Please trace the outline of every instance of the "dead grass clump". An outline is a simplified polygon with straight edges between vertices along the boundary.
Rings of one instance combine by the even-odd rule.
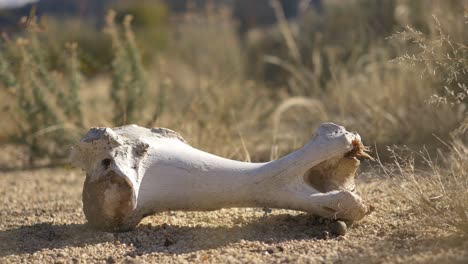
[[[410,201],[414,210],[429,223],[436,227],[443,229],[462,232],[468,235],[468,149],[466,145],[460,142],[460,137],[446,146],[450,148],[449,154],[439,155],[435,159],[427,150],[417,151],[412,151],[406,148],[389,148],[392,154],[393,162],[387,165],[383,165],[382,168],[393,184],[397,193]],[[418,165],[416,161],[423,161]]]
[[[365,140],[374,142],[381,147],[394,144],[407,144],[415,148],[428,144],[431,152],[441,145],[432,135],[435,134],[446,140],[463,119],[466,111],[463,105],[440,104],[436,107],[427,103],[438,95],[442,95],[441,86],[460,101],[466,100],[466,54],[462,45],[465,34],[459,25],[463,20],[463,13],[459,9],[442,6],[447,11],[440,23],[423,14],[418,21],[424,21],[427,34],[411,32],[396,34],[391,41],[380,35],[357,28],[352,33],[367,36],[349,47],[347,43],[337,42],[337,37],[328,31],[313,33],[316,28],[308,29],[303,26],[296,27],[284,19],[278,4],[274,5],[278,20],[278,31],[288,55],[281,56],[280,52],[263,56],[264,63],[276,66],[286,76],[284,90],[290,97],[283,101],[288,102],[298,97],[321,104],[319,115],[311,114],[307,111],[281,111],[285,104],[280,104],[274,113],[281,113],[281,125],[276,114],[273,118],[274,122],[273,138],[278,138],[277,134],[282,134],[282,138],[289,141],[289,145],[295,145],[292,140],[305,140],[311,132],[301,127],[314,127],[323,117],[358,131]],[[312,15],[331,27],[337,23],[331,15],[343,8],[330,4],[323,16]],[[437,74],[428,78],[416,78],[429,65],[433,65],[428,72],[437,70]],[[407,54],[392,61],[402,63],[407,59],[409,64],[418,67],[402,67],[398,64],[389,62],[399,53]],[[369,13],[368,19],[372,21],[377,15],[372,10],[372,5],[356,12]],[[398,27],[397,20],[388,19],[386,28]],[[441,7],[438,3],[431,2],[429,13]],[[450,34],[458,34],[456,38],[449,38],[444,28],[450,28]],[[353,16],[340,13],[345,21]],[[395,3],[387,1],[389,8],[395,8]],[[304,132],[304,134],[284,132],[291,130]],[[398,3],[400,9],[405,7],[405,3]],[[306,15],[299,19],[307,19]],[[415,12],[411,7],[408,11]]]
[[[407,53],[397,58],[396,62],[421,70],[421,75],[426,77],[442,87],[428,101],[434,109],[439,110],[441,106],[449,106],[459,111],[463,117],[458,128],[453,131],[449,141],[445,141],[435,136],[448,150],[439,152],[435,157],[425,148],[421,151],[411,151],[407,148],[389,148],[393,160],[392,164],[382,167],[386,175],[395,182],[396,191],[414,204],[413,208],[430,223],[440,228],[448,228],[468,235],[468,142],[467,93],[466,83],[468,82],[468,46],[466,42],[466,32],[460,31],[453,36],[445,32],[438,18],[434,16],[434,34],[428,35],[409,27],[392,37],[405,41],[410,41],[415,45],[411,53]],[[456,25],[462,25],[467,18],[465,14],[464,19],[455,20],[452,30],[462,28]],[[422,161],[423,167],[418,169],[417,160]]]

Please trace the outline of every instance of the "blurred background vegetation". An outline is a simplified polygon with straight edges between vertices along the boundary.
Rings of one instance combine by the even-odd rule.
[[[92,126],[116,126],[131,123],[147,126],[167,127],[180,132],[193,146],[222,156],[241,160],[264,161],[276,158],[302,145],[321,122],[330,121],[359,132],[366,143],[378,151],[382,159],[388,158],[386,147],[396,145],[419,149],[424,147],[432,153],[453,151],[445,146],[456,138],[466,152],[468,59],[467,0],[347,0],[281,1],[277,0],[171,1],[120,1],[116,0],[86,1],[41,0],[22,6],[2,6],[0,13],[0,120],[0,167],[28,166],[42,164],[61,164],[67,157],[69,148]]]

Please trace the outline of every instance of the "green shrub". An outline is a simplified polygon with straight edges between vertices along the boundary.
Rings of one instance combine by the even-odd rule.
[[[57,69],[52,69],[46,56],[46,47],[39,37],[41,33],[36,23],[31,20],[26,33],[23,37],[19,37],[14,41],[4,42],[0,54],[0,78],[4,87],[15,101],[9,112],[14,123],[15,129],[11,137],[15,142],[29,146],[30,164],[36,158],[45,157],[64,157],[68,151],[62,147],[77,139],[80,130],[83,126],[83,119],[80,107],[79,91],[81,82],[77,57],[77,48],[75,44],[67,44],[66,53],[62,55],[67,58],[65,61],[66,69],[63,73],[63,78],[58,77]]]
[[[159,1],[151,2],[145,1],[147,2],[124,2],[115,8],[116,12],[116,23],[123,23],[126,15],[130,15],[133,17],[132,22],[132,28],[134,32],[137,45],[143,59],[143,63],[146,65],[150,65],[153,61],[154,56],[159,51],[163,50],[167,47],[170,27],[169,24],[169,11],[166,5]]]
[[[131,123],[137,123],[141,120],[141,116],[147,102],[147,82],[141,60],[141,55],[136,45],[134,36],[130,25],[132,18],[130,15],[126,16],[123,22],[123,31],[114,23],[116,12],[110,11],[106,19],[106,26],[105,31],[111,38],[114,51],[114,56],[112,64],[112,79],[111,98],[114,104],[114,115],[113,120],[116,125],[121,125]]]
[[[92,24],[85,21],[74,18],[58,19],[50,17],[42,17],[40,23],[42,28],[41,41],[43,41],[46,48],[44,51],[47,55],[50,64],[55,67],[63,67],[63,61],[61,54],[66,43],[71,41],[76,42],[79,47],[77,53],[80,69],[84,76],[89,78],[110,72],[111,70],[111,63],[113,55],[113,51],[109,48],[111,44],[110,38],[104,34]]]

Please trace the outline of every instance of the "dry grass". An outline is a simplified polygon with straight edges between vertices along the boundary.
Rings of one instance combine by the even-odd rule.
[[[427,218],[429,222],[442,229],[455,228],[454,232],[468,233],[468,121],[466,109],[466,100],[468,96],[467,82],[468,78],[468,44],[464,38],[468,35],[464,32],[460,32],[460,24],[467,21],[467,13],[465,19],[454,23],[453,27],[449,29],[443,27],[437,16],[433,15],[433,35],[425,34],[408,26],[402,31],[393,36],[401,40],[410,41],[415,44],[416,49],[399,57],[394,60],[401,64],[421,69],[421,75],[435,80],[443,86],[443,91],[432,95],[428,101],[437,110],[439,105],[449,105],[460,110],[463,116],[457,129],[452,132],[450,140],[446,142],[435,135],[446,147],[445,151],[439,151],[436,155],[429,152],[426,147],[419,151],[410,151],[411,155],[407,157],[398,153],[398,147],[389,149],[393,159],[393,163],[382,167],[386,175],[394,178],[399,193],[415,203],[414,205],[420,215]],[[426,170],[417,170],[418,164],[414,161],[419,159]],[[402,148],[408,153],[408,147]]]
[[[128,55],[116,56],[112,76],[113,82],[106,81],[107,76],[98,76],[99,82],[92,79],[83,80],[77,97],[81,98],[84,126],[113,126],[125,119],[147,126],[164,126],[180,131],[196,146],[229,157],[243,159],[245,155],[241,148],[240,133],[251,155],[252,160],[266,160],[288,152],[306,142],[317,125],[324,121],[332,121],[359,132],[367,144],[384,148],[388,145],[404,144],[416,148],[426,145],[432,152],[442,145],[433,135],[446,140],[463,119],[466,112],[463,108],[464,103],[457,106],[442,104],[436,107],[427,103],[433,95],[442,95],[439,80],[431,78],[416,78],[421,70],[416,67],[409,69],[390,62],[398,49],[402,52],[413,49],[411,42],[393,43],[389,40],[381,39],[371,40],[367,43],[358,43],[352,48],[339,46],[330,34],[326,32],[321,43],[315,38],[307,43],[308,31],[298,32],[283,19],[279,20],[279,46],[283,45],[289,55],[280,58],[281,51],[262,58],[265,65],[273,64],[280,68],[281,75],[285,75],[286,83],[273,86],[260,79],[251,79],[248,70],[252,58],[246,57],[241,42],[227,11],[218,12],[208,9],[203,14],[189,13],[174,27],[170,48],[158,54],[153,65],[143,70],[138,60],[133,36],[127,24],[124,34],[129,47]],[[3,123],[0,136],[4,143],[10,141],[12,135],[18,134],[18,126],[9,124],[28,124],[27,117],[18,117],[18,106],[15,95],[9,94],[7,87],[0,89],[2,116],[8,121]],[[450,34],[462,34],[457,37],[463,40],[463,32],[460,28],[460,10],[447,12],[438,27],[450,28]],[[67,120],[61,120],[32,128],[30,134],[56,127],[65,132]],[[436,30],[431,17],[424,21],[431,29],[428,36],[439,36],[441,31]],[[36,141],[43,142],[54,141],[50,133],[40,133]],[[47,74],[53,75],[61,70],[45,66]],[[276,4],[276,14],[281,18],[281,11]],[[68,79],[63,80],[55,85],[62,86]],[[466,53],[459,52],[458,56],[466,57]],[[133,86],[141,87],[136,91],[131,90]],[[29,144],[26,139],[17,143]],[[120,53],[125,53],[127,49],[120,49]],[[231,148],[222,149],[220,144]],[[434,4],[435,11],[440,6]],[[257,45],[249,42],[244,45]]]
[[[450,152],[446,153],[440,153],[435,158],[425,149],[421,151],[412,151],[406,148],[390,148],[393,158],[393,162],[386,165],[381,165],[383,172],[391,181],[398,194],[411,202],[417,214],[424,218],[428,223],[445,231],[468,234],[468,149],[466,143],[462,141],[466,138],[467,132],[466,128],[458,133],[451,143],[445,143]],[[421,161],[419,165],[417,160]]]

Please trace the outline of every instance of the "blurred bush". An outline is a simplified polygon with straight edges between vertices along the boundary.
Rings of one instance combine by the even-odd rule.
[[[380,1],[359,0],[343,2],[325,1],[323,12],[302,11],[296,21],[287,21],[278,1],[271,1],[279,24],[266,28],[259,28],[239,36],[238,26],[227,9],[216,9],[210,6],[201,11],[191,10],[170,20],[167,9],[159,4],[152,5],[124,1],[108,19],[105,34],[82,22],[45,20],[44,26],[38,26],[3,42],[0,61],[2,114],[7,113],[3,138],[28,146],[32,156],[65,156],[65,143],[74,141],[88,126],[110,126],[132,123],[149,126],[164,126],[180,131],[192,145],[226,157],[256,161],[265,161],[279,156],[299,146],[308,139],[319,123],[326,121],[336,122],[359,132],[367,143],[382,149],[389,145],[404,144],[411,146],[429,145],[435,149],[440,143],[433,135],[446,139],[466,115],[466,103],[433,105],[428,103],[437,95],[442,96],[447,89],[457,96],[466,89],[466,52],[454,46],[467,44],[463,10],[457,1],[388,0]],[[391,61],[400,55],[416,67],[404,67]],[[65,42],[76,39],[78,47],[70,44],[64,53]],[[418,79],[422,68],[431,74]],[[73,133],[61,133],[66,126]],[[396,38],[387,38],[396,32],[400,32]],[[421,48],[432,47],[433,53]]]
[[[113,118],[114,124],[119,126],[130,123],[135,123],[141,120],[142,113],[145,108],[147,93],[147,83],[141,59],[140,53],[137,47],[134,35],[130,25],[133,17],[130,15],[125,16],[123,22],[123,31],[115,23],[115,12],[111,10],[107,16],[105,32],[109,35],[112,41],[114,55],[112,65],[112,86],[110,90],[110,95],[113,102],[114,114]]]
[[[132,15],[132,28],[135,35],[136,44],[141,54],[145,65],[149,65],[157,52],[166,48],[167,47],[170,28],[169,21],[169,11],[167,6],[163,3],[159,1],[141,1],[137,2],[123,1],[113,9],[117,12],[116,17],[116,23],[123,23],[126,15]]]
[[[185,14],[178,19],[171,37],[171,46],[168,51],[173,60],[179,60],[188,65],[197,74],[213,78],[224,78],[228,76],[231,79],[242,79],[244,74],[244,57],[241,45],[236,30],[236,25],[232,19],[230,10],[224,8],[218,9],[208,6],[205,10],[197,11],[189,9]]]
[[[324,86],[326,81],[329,81],[331,77],[330,68],[332,60],[345,64],[357,56],[363,56],[372,45],[384,42],[384,38],[392,34],[397,27],[394,12],[397,0],[384,0],[380,1],[363,0],[341,2],[337,1],[324,1],[323,8],[319,14],[315,9],[304,10],[297,18],[296,22],[289,23],[284,19],[278,20],[289,28],[300,55],[300,61],[295,61],[315,72],[320,71],[320,86]],[[290,61],[295,59],[290,56],[290,48],[281,27],[273,27],[266,30],[257,30],[247,35],[247,49],[249,54],[248,71],[253,78],[259,78],[274,85],[287,85],[288,77],[281,69],[280,65],[272,64],[270,60],[265,61],[265,56],[273,55],[281,60]],[[282,15],[281,6],[276,6],[277,14]],[[314,64],[314,60],[321,59],[320,66]],[[315,70],[314,66],[320,68]]]
[[[60,64],[59,55],[65,44],[70,41],[76,42],[79,46],[78,53],[78,57],[80,61],[80,69],[85,76],[90,77],[111,71],[110,65],[113,55],[113,51],[109,48],[111,44],[110,38],[101,32],[91,24],[84,21],[73,18],[61,19],[56,19],[52,17],[42,17],[40,26],[44,29],[41,37],[46,44],[44,52],[49,54],[50,62],[54,64]]]
[[[0,80],[2,84],[1,94],[6,100],[2,100],[7,117],[4,119],[14,123],[6,128],[9,142],[28,147],[29,164],[32,165],[36,159],[47,158],[54,160],[67,157],[69,144],[77,141],[87,125],[88,116],[84,117],[81,105],[82,71],[91,76],[105,72],[109,72],[113,80],[109,91],[112,102],[114,125],[121,125],[130,122],[143,122],[142,111],[146,109],[147,93],[147,85],[140,50],[130,24],[133,16],[127,15],[122,22],[122,28],[114,23],[115,13],[111,12],[107,19],[106,36],[83,23],[71,20],[62,23],[48,19],[41,24],[36,23],[34,15],[24,20],[25,30],[19,33],[12,39],[5,36],[0,55]],[[66,38],[79,41],[68,43]],[[140,26],[144,24],[140,19]],[[161,111],[161,107],[156,108]]]
[[[281,9],[275,8],[279,18],[279,25],[271,28],[252,32],[247,37],[247,49],[249,53],[247,64],[250,78],[264,81],[267,86],[286,91],[289,97],[298,96],[308,98],[314,109],[321,109],[310,118],[310,111],[304,112],[309,106],[290,104],[290,110],[282,112],[281,121],[287,129],[280,129],[278,133],[285,136],[286,131],[295,126],[303,127],[304,123],[315,124],[320,121],[332,120],[358,130],[363,137],[376,143],[381,147],[392,144],[407,144],[420,145],[429,142],[437,143],[432,134],[446,138],[463,119],[465,113],[462,106],[453,107],[446,105],[435,107],[427,103],[433,94],[440,94],[444,86],[435,78],[413,78],[420,75],[419,68],[410,69],[392,64],[391,60],[401,54],[418,50],[417,46],[423,47],[440,34],[431,13],[440,16],[441,27],[447,28],[447,32],[466,45],[466,30],[462,33],[464,20],[463,7],[461,1],[399,1],[395,0],[379,1],[356,0],[344,3],[340,1],[326,1],[322,13],[318,14],[312,10],[308,10],[299,17],[295,24],[282,19]],[[421,43],[404,41],[398,43],[387,38],[394,32],[403,29],[406,23],[414,22],[429,35],[427,42]],[[422,55],[419,61],[423,68],[432,64],[441,66],[439,73],[446,78],[453,70],[454,64],[447,63],[447,58],[441,54],[449,47],[446,41],[445,48],[439,49],[436,56],[432,58]],[[459,49],[457,69],[456,73],[466,71],[466,55]],[[418,8],[422,5],[426,6],[423,13]],[[449,54],[453,57],[453,49]]]
[[[114,53],[110,48],[112,39],[107,35],[101,33],[102,29],[96,27],[95,23],[74,17],[60,18],[48,16],[41,16],[40,27],[44,29],[41,37],[48,45],[45,51],[52,64],[61,62],[58,58],[65,44],[70,41],[76,42],[80,48],[78,51],[78,57],[81,62],[80,67],[84,75],[91,77],[110,72]],[[146,1],[128,2],[124,1],[115,7],[116,15],[116,22],[119,24],[123,23],[125,15],[129,15],[133,16],[132,25],[135,36],[135,44],[140,51],[142,58],[142,62],[146,65],[151,64],[156,54],[167,46],[169,27],[169,11],[165,5],[157,1],[152,3]]]
[[[75,43],[69,43],[60,56],[65,67],[59,72],[50,62],[47,56],[47,47],[40,38],[40,29],[32,17],[30,18],[26,32],[22,36],[4,43],[0,55],[0,80],[2,81],[4,94],[11,100],[8,110],[10,117],[5,120],[13,123],[14,131],[10,136],[11,140],[17,143],[27,145],[29,152],[30,164],[34,163],[32,159],[47,156],[53,158],[65,156],[68,151],[62,147],[77,139],[83,125],[83,118],[81,110],[81,103],[78,95],[81,85],[81,77],[77,55],[77,47]]]

